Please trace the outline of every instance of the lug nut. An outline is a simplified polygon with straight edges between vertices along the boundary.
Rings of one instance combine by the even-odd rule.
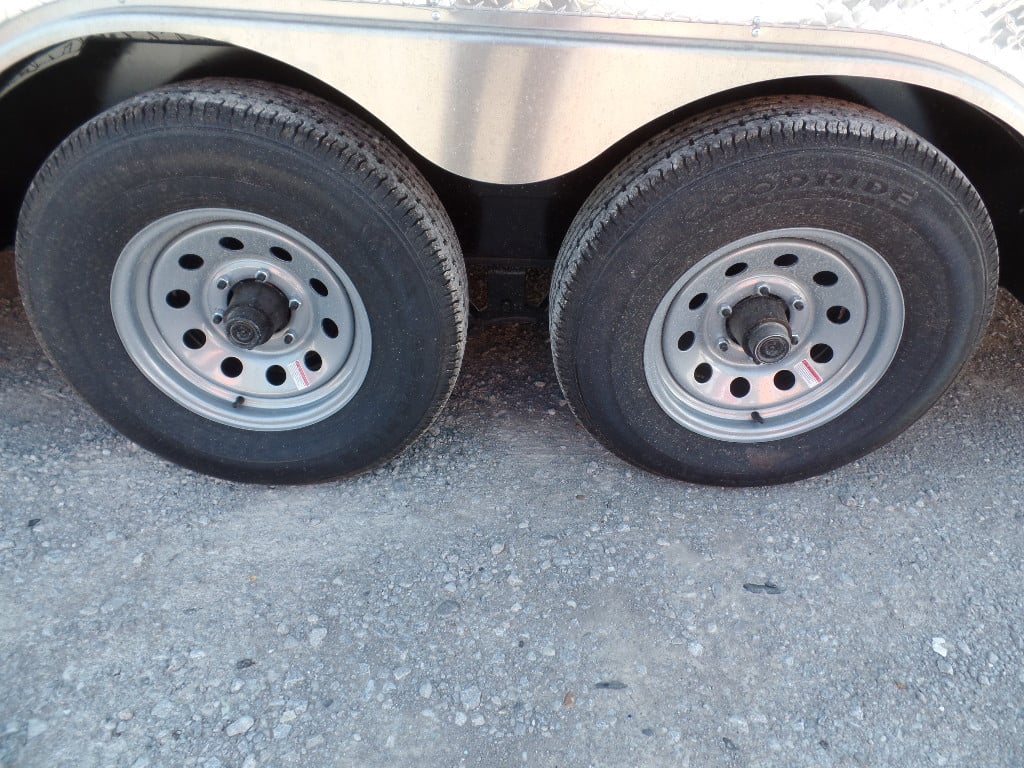
[[[768,296],[770,293],[770,287],[766,284],[762,284],[757,287],[757,293],[762,296]]]
[[[284,335],[283,340],[286,345],[292,344],[295,340],[295,336],[293,332],[289,331]]]
[[[268,273],[264,270],[258,270],[255,275],[255,279],[260,282],[266,282],[269,277]]]
[[[794,310],[801,311],[805,308],[805,304],[802,298],[798,297],[794,297],[791,302],[791,304]]]
[[[799,336],[795,334],[791,334],[790,338],[791,342],[793,345],[797,345],[799,342]]]
[[[295,311],[301,306],[301,302],[297,299],[291,298],[288,305],[290,310]]]
[[[722,317],[728,318],[732,313],[732,308],[728,304],[724,304],[719,307],[719,312]]]
[[[225,290],[230,284],[230,280],[226,277],[222,277],[217,280],[216,287],[220,290]]]
[[[727,352],[729,348],[729,343],[724,337],[719,339],[717,343],[718,347],[721,352]]]
[[[223,311],[219,310],[213,313],[212,319],[214,324],[220,324],[223,320],[224,315]]]

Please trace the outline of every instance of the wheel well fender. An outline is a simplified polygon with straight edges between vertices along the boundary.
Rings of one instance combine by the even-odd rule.
[[[581,189],[593,186],[639,144],[671,126],[708,110],[757,96],[810,95],[844,99],[872,108],[901,123],[925,138],[953,160],[978,190],[992,218],[999,242],[1001,283],[1024,299],[1024,265],[1018,254],[1024,251],[1024,205],[1019,192],[1019,180],[1024,169],[1024,137],[993,115],[955,96],[917,85],[881,79],[831,76],[790,78],[762,82],[722,92],[687,105],[651,122],[613,146],[574,175],[586,179],[573,185]]]
[[[0,147],[17,148],[5,157],[6,172],[0,179],[0,246],[12,242],[20,204],[37,170],[57,145],[76,128],[104,110],[128,98],[172,82],[209,77],[234,77],[261,80],[297,88],[342,106],[402,144],[389,130],[358,104],[308,73],[253,51],[212,41],[153,39],[137,36],[105,36],[72,41],[43,53],[27,65],[34,72],[12,84],[13,72],[5,73],[0,82],[10,84],[0,90],[0,132]],[[24,61],[15,70],[23,73],[27,67]],[[64,54],[55,58],[54,51]]]
[[[32,75],[0,92],[0,115],[31,115],[33,119],[0,119],[0,146],[17,148],[6,157],[7,172],[0,181],[0,243],[11,243],[20,203],[37,169],[57,144],[80,124],[121,100],[170,82],[203,77],[245,77],[295,87],[338,104],[378,128],[413,158],[450,207],[463,207],[475,198],[478,187],[493,194],[495,186],[472,181],[442,169],[413,152],[403,140],[360,105],[321,79],[270,57],[236,46],[197,39],[114,35],[71,41],[56,49],[71,55],[40,54]],[[977,187],[992,216],[999,237],[1003,282],[1016,292],[1024,294],[1024,267],[1015,256],[1024,244],[1021,202],[1014,183],[1024,165],[1024,143],[1018,133],[994,116],[954,96],[917,85],[870,78],[828,76],[788,78],[750,84],[702,98],[645,124],[581,167],[557,179],[516,186],[528,199],[551,193],[544,219],[543,246],[557,248],[557,239],[567,228],[572,216],[600,178],[638,144],[669,125],[705,110],[756,95],[808,94],[843,98],[874,108],[917,131],[951,157]],[[460,234],[477,224],[451,210]],[[14,71],[25,72],[25,61],[0,80],[9,83]]]

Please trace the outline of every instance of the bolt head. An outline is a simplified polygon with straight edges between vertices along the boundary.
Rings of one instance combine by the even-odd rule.
[[[729,342],[723,338],[718,340],[718,347],[721,352],[727,352],[729,348]]]
[[[295,335],[291,332],[287,332],[283,338],[284,344],[288,345],[292,344],[295,340]]]
[[[295,311],[301,306],[301,302],[297,299],[291,298],[288,305],[290,310]]]
[[[770,293],[770,287],[766,284],[762,284],[757,287],[757,293],[762,296],[768,296]]]
[[[794,310],[801,311],[805,308],[805,304],[803,300],[799,297],[794,297],[791,303]]]
[[[731,316],[732,312],[732,307],[726,304],[724,304],[719,307],[719,312],[722,317],[727,317]]]
[[[222,311],[215,311],[212,316],[213,324],[220,324],[223,320],[224,315]]]
[[[230,284],[230,282],[227,278],[223,277],[217,280],[216,287],[220,290],[225,290]]]
[[[255,279],[260,282],[266,282],[269,278],[269,274],[264,270],[258,270],[255,275]]]

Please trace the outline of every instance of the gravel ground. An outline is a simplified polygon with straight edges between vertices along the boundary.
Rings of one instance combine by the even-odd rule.
[[[300,488],[242,486],[194,475],[138,449],[94,417],[41,356],[16,298],[0,298],[0,765],[4,768],[339,766],[1014,766],[1024,762],[1024,670],[1021,473],[1024,398],[1024,308],[1004,294],[979,356],[939,405],[906,435],[866,459],[824,477],[774,489],[725,490],[691,486],[648,476],[611,457],[577,426],[560,397],[542,334],[531,327],[491,327],[472,335],[463,377],[441,421],[403,457],[376,472],[347,482]]]

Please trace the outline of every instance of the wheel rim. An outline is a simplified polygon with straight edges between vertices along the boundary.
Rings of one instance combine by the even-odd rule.
[[[649,389],[662,409],[677,423],[707,437],[733,442],[764,442],[794,436],[817,428],[842,414],[871,390],[887,370],[901,341],[905,309],[897,278],[880,254],[862,241],[828,229],[794,228],[768,231],[730,243],[699,261],[676,281],[656,309],[645,339],[644,366]],[[769,296],[782,314],[771,319],[771,328],[786,327],[791,337],[784,346],[789,350],[775,362],[756,362],[728,320],[739,307],[748,315],[752,297]]]
[[[227,209],[193,209],[166,216],[145,227],[125,246],[114,267],[110,298],[114,323],[126,350],[143,374],[168,397],[191,411],[219,423],[250,430],[287,430],[309,426],[337,412],[353,398],[365,379],[371,357],[371,333],[367,311],[352,281],[334,259],[307,237],[284,224],[253,213]],[[243,285],[252,287],[278,311],[269,338],[251,349],[241,345],[239,341],[251,341],[238,309]]]

